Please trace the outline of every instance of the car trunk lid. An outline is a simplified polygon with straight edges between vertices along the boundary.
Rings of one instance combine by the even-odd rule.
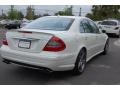
[[[9,47],[12,49],[26,52],[32,52],[37,53],[41,52],[47,43],[54,35],[54,33],[44,31],[40,30],[42,31],[38,30],[19,30],[15,31],[11,31],[6,33],[6,37],[8,42]]]

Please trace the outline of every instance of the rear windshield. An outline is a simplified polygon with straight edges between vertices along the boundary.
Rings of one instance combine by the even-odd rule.
[[[117,24],[117,22],[111,21],[104,21],[100,24],[103,25],[111,25],[116,26]]]
[[[75,20],[71,18],[57,17],[43,17],[41,18],[40,18],[28,24],[24,27],[22,28],[29,29],[33,29],[46,30],[50,30],[61,31],[68,30],[73,22]]]

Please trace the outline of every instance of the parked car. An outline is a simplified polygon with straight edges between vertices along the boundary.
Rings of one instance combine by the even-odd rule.
[[[25,21],[21,23],[20,28],[24,27],[25,26],[29,23],[31,22],[29,21]]]
[[[11,21],[9,21],[5,26],[5,28],[10,29],[16,29],[20,28],[20,26],[21,22],[19,21],[15,21],[17,20],[13,21],[15,20]]]
[[[120,22],[117,20],[104,20],[99,27],[100,29],[105,30],[107,34],[113,34],[117,36],[119,39],[120,35]]]
[[[96,25],[101,25],[102,21],[95,21]]]
[[[88,18],[84,17],[68,16],[46,16],[48,17],[43,17],[36,20],[30,23],[23,28],[19,29],[20,30],[8,31],[6,34],[6,40],[3,40],[3,44],[1,48],[0,48],[2,59],[3,57],[5,63],[9,64],[10,63],[14,63],[27,66],[29,67],[38,68],[49,71],[57,71],[72,70],[76,74],[81,74],[84,70],[87,62],[92,58],[100,53],[107,54],[108,49],[109,45],[109,41],[108,36],[104,33],[101,32],[93,21]]]
[[[0,23],[0,25],[6,25],[8,21],[9,20],[1,20]]]

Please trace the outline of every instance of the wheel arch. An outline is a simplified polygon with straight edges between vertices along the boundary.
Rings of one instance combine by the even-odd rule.
[[[79,53],[82,49],[84,49],[87,55],[87,47],[85,46],[81,46],[78,50],[78,55]]]
[[[79,55],[81,51],[81,50],[85,50],[86,55],[87,53],[87,48],[85,47],[81,47],[77,56],[76,60],[74,64],[75,65],[73,69],[73,72],[77,74],[81,74],[84,70],[82,72],[78,72],[78,65],[79,59]],[[86,59],[85,62],[86,64]]]
[[[80,49],[77,50],[79,50],[77,54],[77,56],[75,62],[76,64],[76,61],[81,50],[85,50],[86,56],[86,60],[87,58],[87,48],[85,46],[81,46]]]

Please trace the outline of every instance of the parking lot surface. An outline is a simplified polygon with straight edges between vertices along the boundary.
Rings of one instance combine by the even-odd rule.
[[[15,84],[13,85],[19,84],[23,84],[21,85],[28,84],[33,84],[42,85],[47,84],[68,85],[74,84],[75,85],[104,85],[102,84],[109,85],[107,84],[114,85],[119,85],[120,83],[120,40],[117,38],[112,38],[114,37],[110,38],[110,49],[108,54],[106,55],[99,55],[94,58],[90,61],[88,63],[85,72],[81,75],[76,75],[78,76],[72,75],[70,71],[64,72],[57,72],[52,74],[48,74],[40,71],[40,70],[31,69],[10,64],[8,65],[2,62],[2,59],[0,55],[0,84]],[[5,37],[3,33],[1,34],[0,35],[0,40]]]

